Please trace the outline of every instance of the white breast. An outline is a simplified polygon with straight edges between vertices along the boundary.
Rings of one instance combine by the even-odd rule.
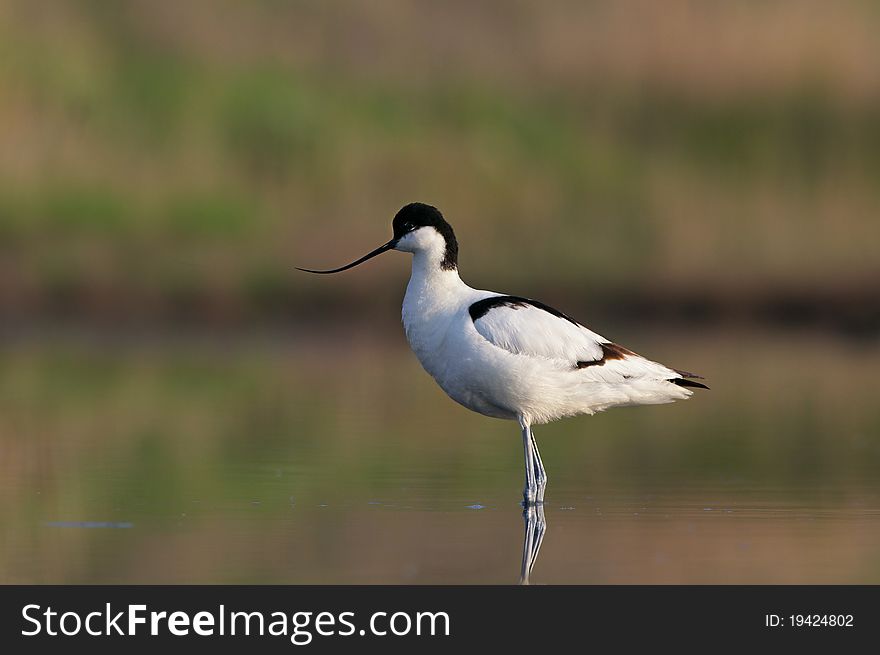
[[[493,294],[471,288],[462,281],[456,271],[443,271],[433,267],[421,267],[417,254],[413,261],[413,272],[407,287],[402,310],[402,318],[409,344],[423,367],[453,400],[476,412],[499,418],[515,418],[516,414],[510,408],[497,405],[490,384],[498,381],[488,378],[487,373],[492,367],[486,367],[485,358],[494,348],[478,335],[467,310],[472,303]]]

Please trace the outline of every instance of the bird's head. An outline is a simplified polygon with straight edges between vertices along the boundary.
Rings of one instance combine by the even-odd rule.
[[[393,237],[390,241],[355,261],[337,269],[326,270],[298,269],[306,272],[324,274],[340,272],[354,267],[388,250],[395,250],[417,254],[425,254],[436,259],[440,268],[444,270],[453,270],[457,269],[458,244],[451,226],[447,223],[439,210],[431,205],[416,202],[406,205],[398,211],[392,222]]]

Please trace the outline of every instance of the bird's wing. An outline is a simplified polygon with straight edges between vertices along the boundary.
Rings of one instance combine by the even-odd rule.
[[[584,377],[599,382],[621,382],[634,379],[666,380],[679,385],[707,388],[703,384],[684,379],[701,377],[674,369],[645,358],[594,333],[570,317],[540,302],[516,296],[492,296],[478,301],[469,306],[469,312],[478,333],[493,345],[516,354],[559,360],[575,369],[581,370]]]
[[[576,368],[579,362],[599,362],[604,356],[603,346],[607,340],[589,330],[570,317],[542,303],[517,296],[494,296],[474,302],[468,310],[478,333],[493,345],[513,353],[566,361]]]

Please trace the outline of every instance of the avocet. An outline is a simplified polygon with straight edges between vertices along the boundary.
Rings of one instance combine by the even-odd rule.
[[[437,208],[418,202],[404,206],[393,218],[393,239],[350,264],[331,270],[298,269],[311,273],[326,274],[345,271],[391,249],[413,254],[412,271],[403,303],[402,316],[408,342],[423,367],[452,399],[471,410],[487,416],[517,421],[521,430],[525,463],[524,506],[543,503],[547,477],[531,426],[581,414],[592,414],[612,407],[667,403],[688,398],[692,388],[707,388],[700,376],[656,363],[606,339],[560,311],[533,299],[471,288],[458,276],[458,244],[452,228]]]

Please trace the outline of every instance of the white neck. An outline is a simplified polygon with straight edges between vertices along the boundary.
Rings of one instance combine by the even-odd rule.
[[[445,271],[441,266],[443,252],[435,249],[417,251],[413,255],[411,278],[407,289],[415,287],[421,292],[433,295],[446,293],[466,287],[460,278],[457,268]]]
[[[419,325],[425,326],[436,321],[443,315],[452,316],[461,306],[462,298],[473,291],[460,279],[457,269],[443,270],[440,265],[442,253],[420,250],[413,254],[412,271],[403,304],[403,321],[408,333]]]

